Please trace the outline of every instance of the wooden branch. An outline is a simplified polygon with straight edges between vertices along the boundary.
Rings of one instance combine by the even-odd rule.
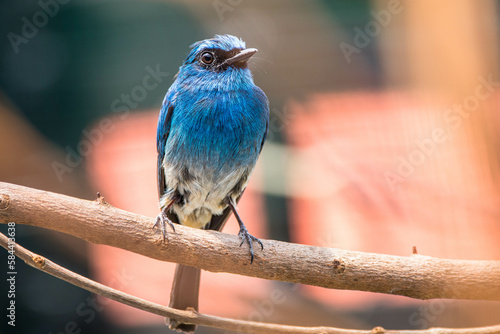
[[[236,236],[213,231],[205,231],[176,225],[176,232],[168,234],[167,242],[163,243],[160,231],[152,228],[154,219],[124,211],[110,206],[102,201],[88,201],[48,192],[0,182],[0,223],[13,222],[42,227],[66,233],[96,244],[104,244],[124,249],[159,260],[180,263],[214,272],[224,272],[273,280],[313,285],[328,288],[368,291],[406,296],[421,299],[441,298],[487,300],[500,300],[500,261],[474,261],[439,259],[418,255],[405,257],[356,252],[288,243],[263,239],[264,251],[256,250],[254,263],[250,264],[247,247],[238,247],[241,240]]]
[[[206,315],[191,310],[185,311],[179,310],[164,306],[141,299],[111,288],[86,278],[58,265],[47,259],[30,251],[11,241],[4,235],[0,233],[0,246],[12,251],[29,265],[37,269],[91,292],[116,301],[151,313],[189,323],[222,329],[248,333],[267,334],[293,333],[302,334],[316,333],[331,334],[381,334],[385,333],[400,334],[491,334],[500,334],[500,325],[484,327],[459,329],[437,328],[432,328],[425,330],[386,330],[380,327],[376,327],[371,330],[352,330],[328,327],[306,327],[282,325],[230,319]]]

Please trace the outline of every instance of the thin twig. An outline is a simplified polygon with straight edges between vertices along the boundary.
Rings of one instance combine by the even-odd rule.
[[[16,243],[10,242],[10,249],[14,246],[15,254],[30,266],[91,292],[144,311],[184,322],[226,330],[230,330],[248,333],[270,334],[287,333],[297,333],[306,334],[313,333],[336,334],[381,334],[385,333],[400,334],[428,334],[432,333],[463,334],[467,333],[474,334],[500,334],[500,325],[495,326],[460,329],[434,328],[423,330],[386,330],[380,327],[376,327],[371,330],[352,330],[329,327],[309,327],[293,326],[238,320],[211,316],[188,310],[184,311],[164,306],[127,294],[91,280],[56,264],[49,260],[24,248]],[[9,238],[0,232],[0,246],[9,250]]]
[[[238,246],[240,242],[238,236],[212,231],[205,231],[179,225],[164,244],[160,230],[152,229],[154,219],[121,210],[97,201],[88,201],[53,193],[0,182],[0,223],[13,222],[42,227],[66,233],[96,244],[104,244],[124,249],[159,260],[180,263],[214,272],[223,272],[274,280],[312,285],[328,288],[366,291],[400,295],[421,299],[441,298],[483,300],[500,300],[500,261],[474,261],[439,259],[420,255],[411,255],[406,257],[348,251],[338,249],[317,247],[262,239],[264,250],[256,250],[254,264],[250,264],[248,248]]]

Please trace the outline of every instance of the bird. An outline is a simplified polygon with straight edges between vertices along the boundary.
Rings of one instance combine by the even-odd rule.
[[[221,231],[230,215],[234,214],[240,229],[238,234],[242,243],[249,244],[250,264],[254,261],[254,241],[263,250],[263,242],[249,233],[237,211],[237,204],[244,191],[264,145],[269,130],[269,101],[263,90],[254,84],[253,76],[248,66],[248,61],[258,50],[254,48],[247,48],[244,40],[226,33],[191,44],[191,49],[181,66],[165,96],[159,116],[157,130],[157,176],[160,212],[153,227],[161,230],[165,242],[168,224],[175,232],[175,223],[195,228]],[[184,310],[190,308],[197,310],[201,269],[177,264],[170,297],[170,307]],[[184,333],[194,333],[196,325],[170,319],[170,328]]]

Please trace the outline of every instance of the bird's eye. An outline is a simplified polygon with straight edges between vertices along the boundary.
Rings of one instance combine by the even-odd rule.
[[[212,53],[208,52],[206,52],[201,55],[201,61],[205,64],[210,64],[214,61],[214,57]]]

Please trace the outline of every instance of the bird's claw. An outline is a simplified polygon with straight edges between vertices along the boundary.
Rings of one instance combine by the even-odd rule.
[[[159,227],[161,230],[163,237],[163,242],[166,242],[164,241],[169,239],[168,238],[166,231],[166,224],[170,225],[171,229],[172,227],[173,232],[175,232],[175,227],[171,220],[166,215],[165,211],[162,211],[157,217],[154,225],[153,228]]]
[[[253,245],[252,241],[255,241],[259,243],[261,247],[261,250],[263,250],[263,244],[260,239],[257,238],[250,234],[247,229],[243,226],[244,227],[241,227],[239,232],[238,235],[242,240],[241,244],[240,242],[240,247],[242,246],[245,241],[249,244],[251,260],[250,264],[251,263],[252,265],[254,258],[254,252]]]

